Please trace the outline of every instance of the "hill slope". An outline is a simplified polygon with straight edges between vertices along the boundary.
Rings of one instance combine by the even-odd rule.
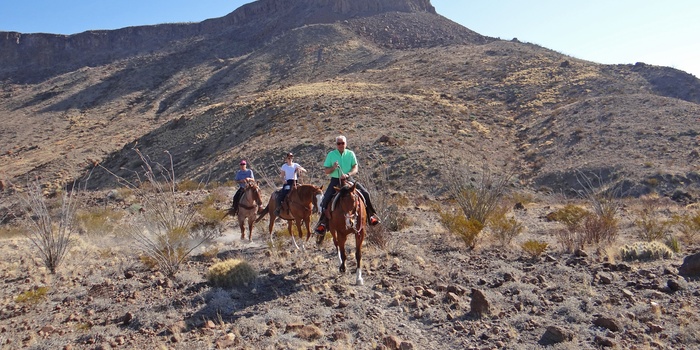
[[[22,184],[30,173],[38,175],[52,188],[61,187],[99,163],[116,173],[128,174],[139,166],[133,147],[164,162],[163,150],[171,152],[180,177],[230,179],[236,159],[249,158],[258,169],[274,173],[281,154],[293,150],[315,179],[322,182],[321,163],[336,134],[345,133],[367,169],[387,174],[391,185],[401,189],[424,188],[425,181],[439,187],[456,163],[465,162],[468,169],[479,169],[484,162],[496,167],[518,166],[521,185],[560,191],[576,186],[575,171],[601,174],[613,171],[631,195],[655,190],[648,185],[650,177],[667,196],[679,191],[686,200],[696,198],[698,139],[697,123],[700,80],[674,69],[644,65],[603,65],[571,58],[535,45],[484,37],[436,14],[428,1],[299,1],[291,5],[282,1],[265,0],[246,5],[226,16],[196,24],[168,24],[70,36],[28,35],[32,45],[17,45],[16,51],[1,49],[3,101],[0,105],[4,128],[0,131],[0,173],[7,183]],[[97,170],[89,180],[92,187],[113,186],[113,176]],[[24,36],[18,33],[4,33],[3,48]],[[86,50],[87,54],[78,61],[68,50]],[[92,46],[75,45],[73,41],[90,42]]]

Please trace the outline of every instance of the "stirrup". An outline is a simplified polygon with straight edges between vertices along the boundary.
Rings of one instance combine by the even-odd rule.
[[[319,235],[325,235],[326,231],[325,225],[322,223],[318,225],[315,230],[315,233]]]

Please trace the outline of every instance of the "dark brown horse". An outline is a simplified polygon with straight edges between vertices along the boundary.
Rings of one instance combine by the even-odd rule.
[[[252,231],[258,209],[262,204],[261,190],[258,183],[254,180],[250,179],[245,182],[244,192],[240,199],[238,212],[237,215],[239,225],[241,232],[241,240],[245,239],[245,220],[248,219],[248,232],[249,230],[248,241],[252,240]],[[231,215],[233,216],[233,207],[231,207],[224,216]]]
[[[314,208],[317,208],[320,198],[323,194],[323,186],[319,187],[309,184],[304,184],[292,188],[285,198],[285,202],[280,212],[280,218],[287,221],[288,231],[297,249],[299,248],[292,232],[292,220],[296,225],[300,240],[303,238],[303,232],[301,228],[302,222],[306,228],[307,234],[306,241],[308,241],[311,235],[310,224],[311,218]],[[272,240],[272,235],[274,224],[276,218],[275,211],[277,204],[277,197],[279,190],[272,194],[268,203],[267,207],[262,210],[255,222],[259,221],[267,214],[269,214],[269,230],[270,240]]]
[[[356,285],[363,285],[361,262],[362,255],[361,250],[366,233],[366,226],[367,214],[364,199],[361,194],[356,188],[354,184],[350,185],[346,184],[340,188],[336,188],[337,193],[331,203],[330,208],[326,211],[329,215],[329,227],[338,255],[340,262],[339,271],[343,274],[346,270],[345,264],[346,260],[345,244],[348,235],[355,235],[355,254],[357,266],[356,275]],[[318,245],[322,242],[325,235],[320,235],[317,240]]]

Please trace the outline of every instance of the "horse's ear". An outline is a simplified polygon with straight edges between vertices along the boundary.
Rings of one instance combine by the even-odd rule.
[[[353,183],[351,187],[350,186],[350,190],[351,192],[355,191],[356,187],[356,183]]]
[[[321,185],[319,189],[322,190],[323,190],[323,187],[325,186]]]

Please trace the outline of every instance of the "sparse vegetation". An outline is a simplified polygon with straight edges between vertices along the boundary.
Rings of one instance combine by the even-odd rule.
[[[440,211],[441,222],[445,228],[459,236],[465,243],[469,249],[473,249],[478,241],[479,235],[483,229],[499,211],[499,205],[505,196],[507,188],[514,174],[509,172],[499,176],[494,174],[488,166],[484,164],[479,180],[474,183],[461,174],[463,169],[457,170],[448,182],[448,192],[454,199],[461,211],[461,214]],[[465,216],[460,219],[460,215]]]
[[[697,242],[700,235],[700,210],[694,210],[696,211],[691,211],[680,214],[673,217],[672,222],[676,224],[680,231],[682,236],[682,240],[687,244],[692,244]]]
[[[638,237],[643,240],[649,242],[661,240],[665,237],[671,227],[672,221],[671,219],[665,219],[660,216],[658,212],[660,207],[661,201],[659,197],[655,195],[651,195],[640,199],[642,207],[638,212],[638,219],[634,221],[639,233]]]
[[[53,215],[47,202],[42,193],[40,186],[37,182],[28,184],[27,192],[22,196],[28,220],[28,230],[23,232],[37,250],[44,264],[53,275],[65,257],[71,243],[71,236],[75,233],[76,227],[75,216],[77,205],[75,198],[76,191],[63,192],[61,197],[57,215]]]
[[[20,303],[35,304],[41,301],[46,299],[48,291],[49,291],[48,287],[39,287],[26,291],[22,293],[15,298],[15,302]]]
[[[524,252],[528,254],[531,259],[535,260],[539,258],[546,250],[548,246],[548,243],[542,241],[532,240],[528,240],[521,244],[521,247]]]
[[[125,213],[122,211],[117,211],[110,208],[90,208],[86,209],[78,210],[76,214],[77,222],[82,231],[83,231],[90,235],[101,235],[113,233],[118,223],[123,217]]]
[[[489,227],[491,231],[500,244],[505,246],[510,244],[512,240],[523,232],[525,228],[522,223],[518,222],[514,217],[509,217],[507,214],[510,209],[510,206],[506,204],[502,204],[494,213],[491,218],[489,223]]]
[[[479,221],[475,219],[469,219],[461,213],[450,212],[446,211],[442,211],[439,213],[440,217],[440,222],[450,233],[454,234],[462,240],[468,249],[474,249],[478,242],[479,235],[485,226]]]
[[[171,158],[169,169],[157,163],[154,170],[149,159],[137,150],[135,150],[142,161],[145,181],[137,177],[137,183],[132,183],[122,178],[118,178],[132,189],[142,203],[144,212],[134,216],[127,228],[128,235],[133,239],[142,250],[141,261],[149,266],[158,268],[168,276],[172,276],[178,271],[181,264],[188,259],[191,252],[201,244],[210,240],[220,234],[220,227],[216,225],[196,225],[195,219],[196,207],[190,203],[182,203],[176,195],[177,184]],[[163,181],[158,181],[159,176]]]

